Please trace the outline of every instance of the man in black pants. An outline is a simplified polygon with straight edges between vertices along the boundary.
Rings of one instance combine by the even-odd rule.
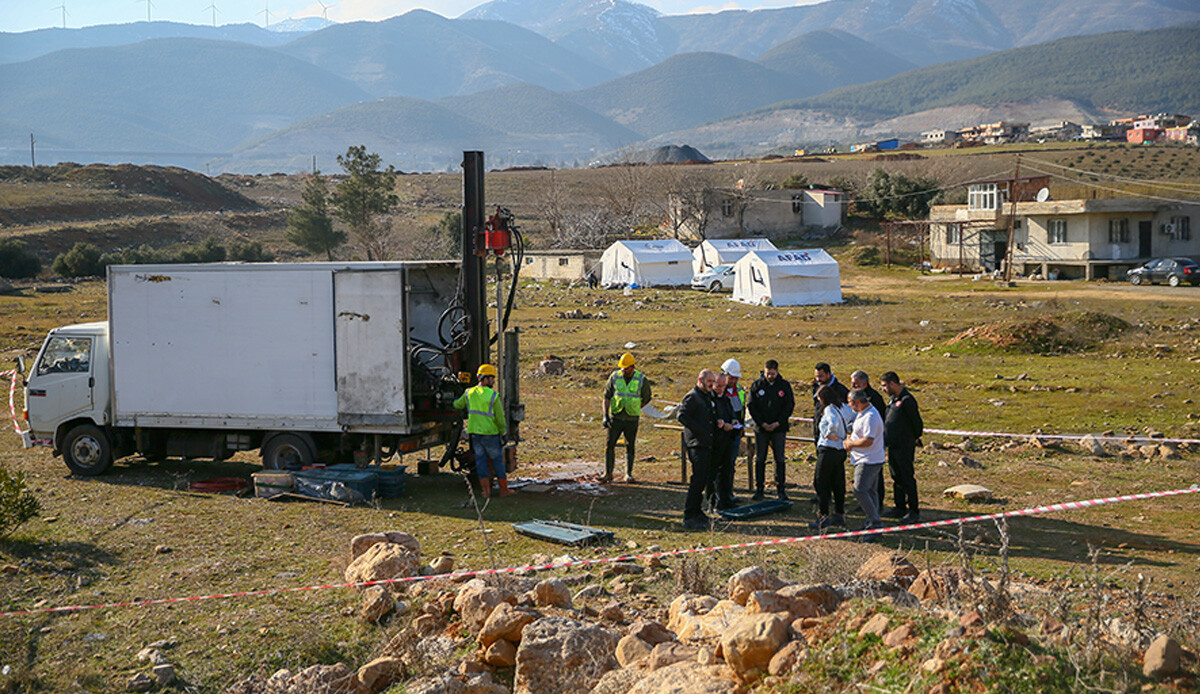
[[[771,359],[765,362],[763,374],[755,381],[750,390],[747,408],[755,423],[756,456],[755,460],[756,490],[752,498],[756,501],[764,499],[766,457],[768,446],[773,451],[775,463],[775,477],[778,498],[786,501],[785,482],[786,473],[785,462],[785,446],[790,417],[794,411],[795,405],[794,395],[790,384],[779,373],[777,360]]]
[[[814,379],[812,383],[812,394],[814,407],[813,428],[814,445],[820,439],[819,424],[823,408],[817,396],[818,391],[823,385],[831,388],[835,397],[835,401],[839,403],[845,403],[850,390],[833,375],[829,363],[819,362],[814,366]]]
[[[914,468],[915,448],[920,445],[923,432],[923,423],[916,400],[900,382],[897,373],[888,370],[881,377],[881,386],[891,398],[886,411],[884,425],[884,437],[888,462],[894,484],[894,508],[886,515],[909,522],[920,521],[917,487]]]
[[[692,469],[685,505],[683,524],[686,529],[709,529],[711,521],[701,508],[703,494],[713,475],[712,457],[717,424],[715,405],[712,394],[716,380],[716,374],[707,368],[699,373],[696,386],[683,398],[676,416],[684,428],[683,440]]]

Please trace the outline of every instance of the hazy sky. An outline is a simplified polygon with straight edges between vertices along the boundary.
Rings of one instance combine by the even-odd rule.
[[[94,25],[146,21],[148,8],[151,19],[200,24],[211,24],[215,5],[217,24],[254,23],[262,25],[266,17],[264,10],[269,10],[271,24],[290,18],[321,16],[323,8],[318,0],[0,0],[0,32],[18,32],[63,26],[63,5],[66,9],[66,27],[71,28]],[[328,19],[339,22],[386,19],[419,7],[453,18],[487,0],[325,0]],[[725,9],[751,9],[811,4],[821,0],[772,1],[768,0],[642,0],[643,4],[651,6],[666,14],[680,14],[694,12],[713,12]]]

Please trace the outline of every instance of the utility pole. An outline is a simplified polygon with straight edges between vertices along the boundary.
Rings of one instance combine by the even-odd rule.
[[[1009,192],[1010,202],[1010,208],[1006,249],[1004,262],[1005,266],[1004,281],[1006,285],[1011,284],[1012,262],[1015,231],[1015,216],[1017,200],[1017,186],[1019,178],[1020,160],[1019,152],[1016,156],[1016,162],[1014,173]]]
[[[30,132],[30,145],[31,167],[36,167],[35,152],[35,143],[34,134]]]

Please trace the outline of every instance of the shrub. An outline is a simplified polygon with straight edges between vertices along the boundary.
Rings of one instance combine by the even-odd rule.
[[[41,510],[40,504],[36,498],[25,486],[23,475],[15,472],[9,472],[6,467],[0,466],[0,537],[6,537],[27,521],[35,517]]]
[[[35,277],[41,270],[41,263],[37,256],[26,249],[23,243],[12,239],[0,240],[0,277],[12,279],[18,279]]]
[[[264,248],[261,242],[255,241],[244,241],[235,240],[229,245],[228,252],[229,260],[235,261],[252,262],[270,262],[275,260],[274,254]]]
[[[52,269],[56,274],[65,277],[80,277],[99,276],[103,275],[105,266],[101,264],[102,253],[96,246],[79,241],[70,251],[58,255],[53,262]]]

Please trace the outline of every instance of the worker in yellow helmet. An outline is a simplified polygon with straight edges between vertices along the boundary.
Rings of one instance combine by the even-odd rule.
[[[627,352],[620,357],[615,371],[610,376],[603,392],[603,423],[608,432],[605,454],[605,474],[600,481],[606,483],[612,480],[615,461],[615,448],[618,439],[624,434],[626,450],[626,469],[625,482],[631,484],[636,482],[633,475],[633,466],[635,455],[635,445],[641,410],[652,398],[650,384],[643,374],[635,368],[635,359],[632,353]]]
[[[506,433],[506,420],[500,399],[494,388],[497,371],[491,364],[483,364],[477,369],[478,384],[468,390],[453,403],[454,407],[467,410],[467,431],[470,436],[471,444],[483,496],[490,497],[492,476],[498,477],[501,496],[513,494],[508,488],[504,456],[504,445],[503,438]]]

